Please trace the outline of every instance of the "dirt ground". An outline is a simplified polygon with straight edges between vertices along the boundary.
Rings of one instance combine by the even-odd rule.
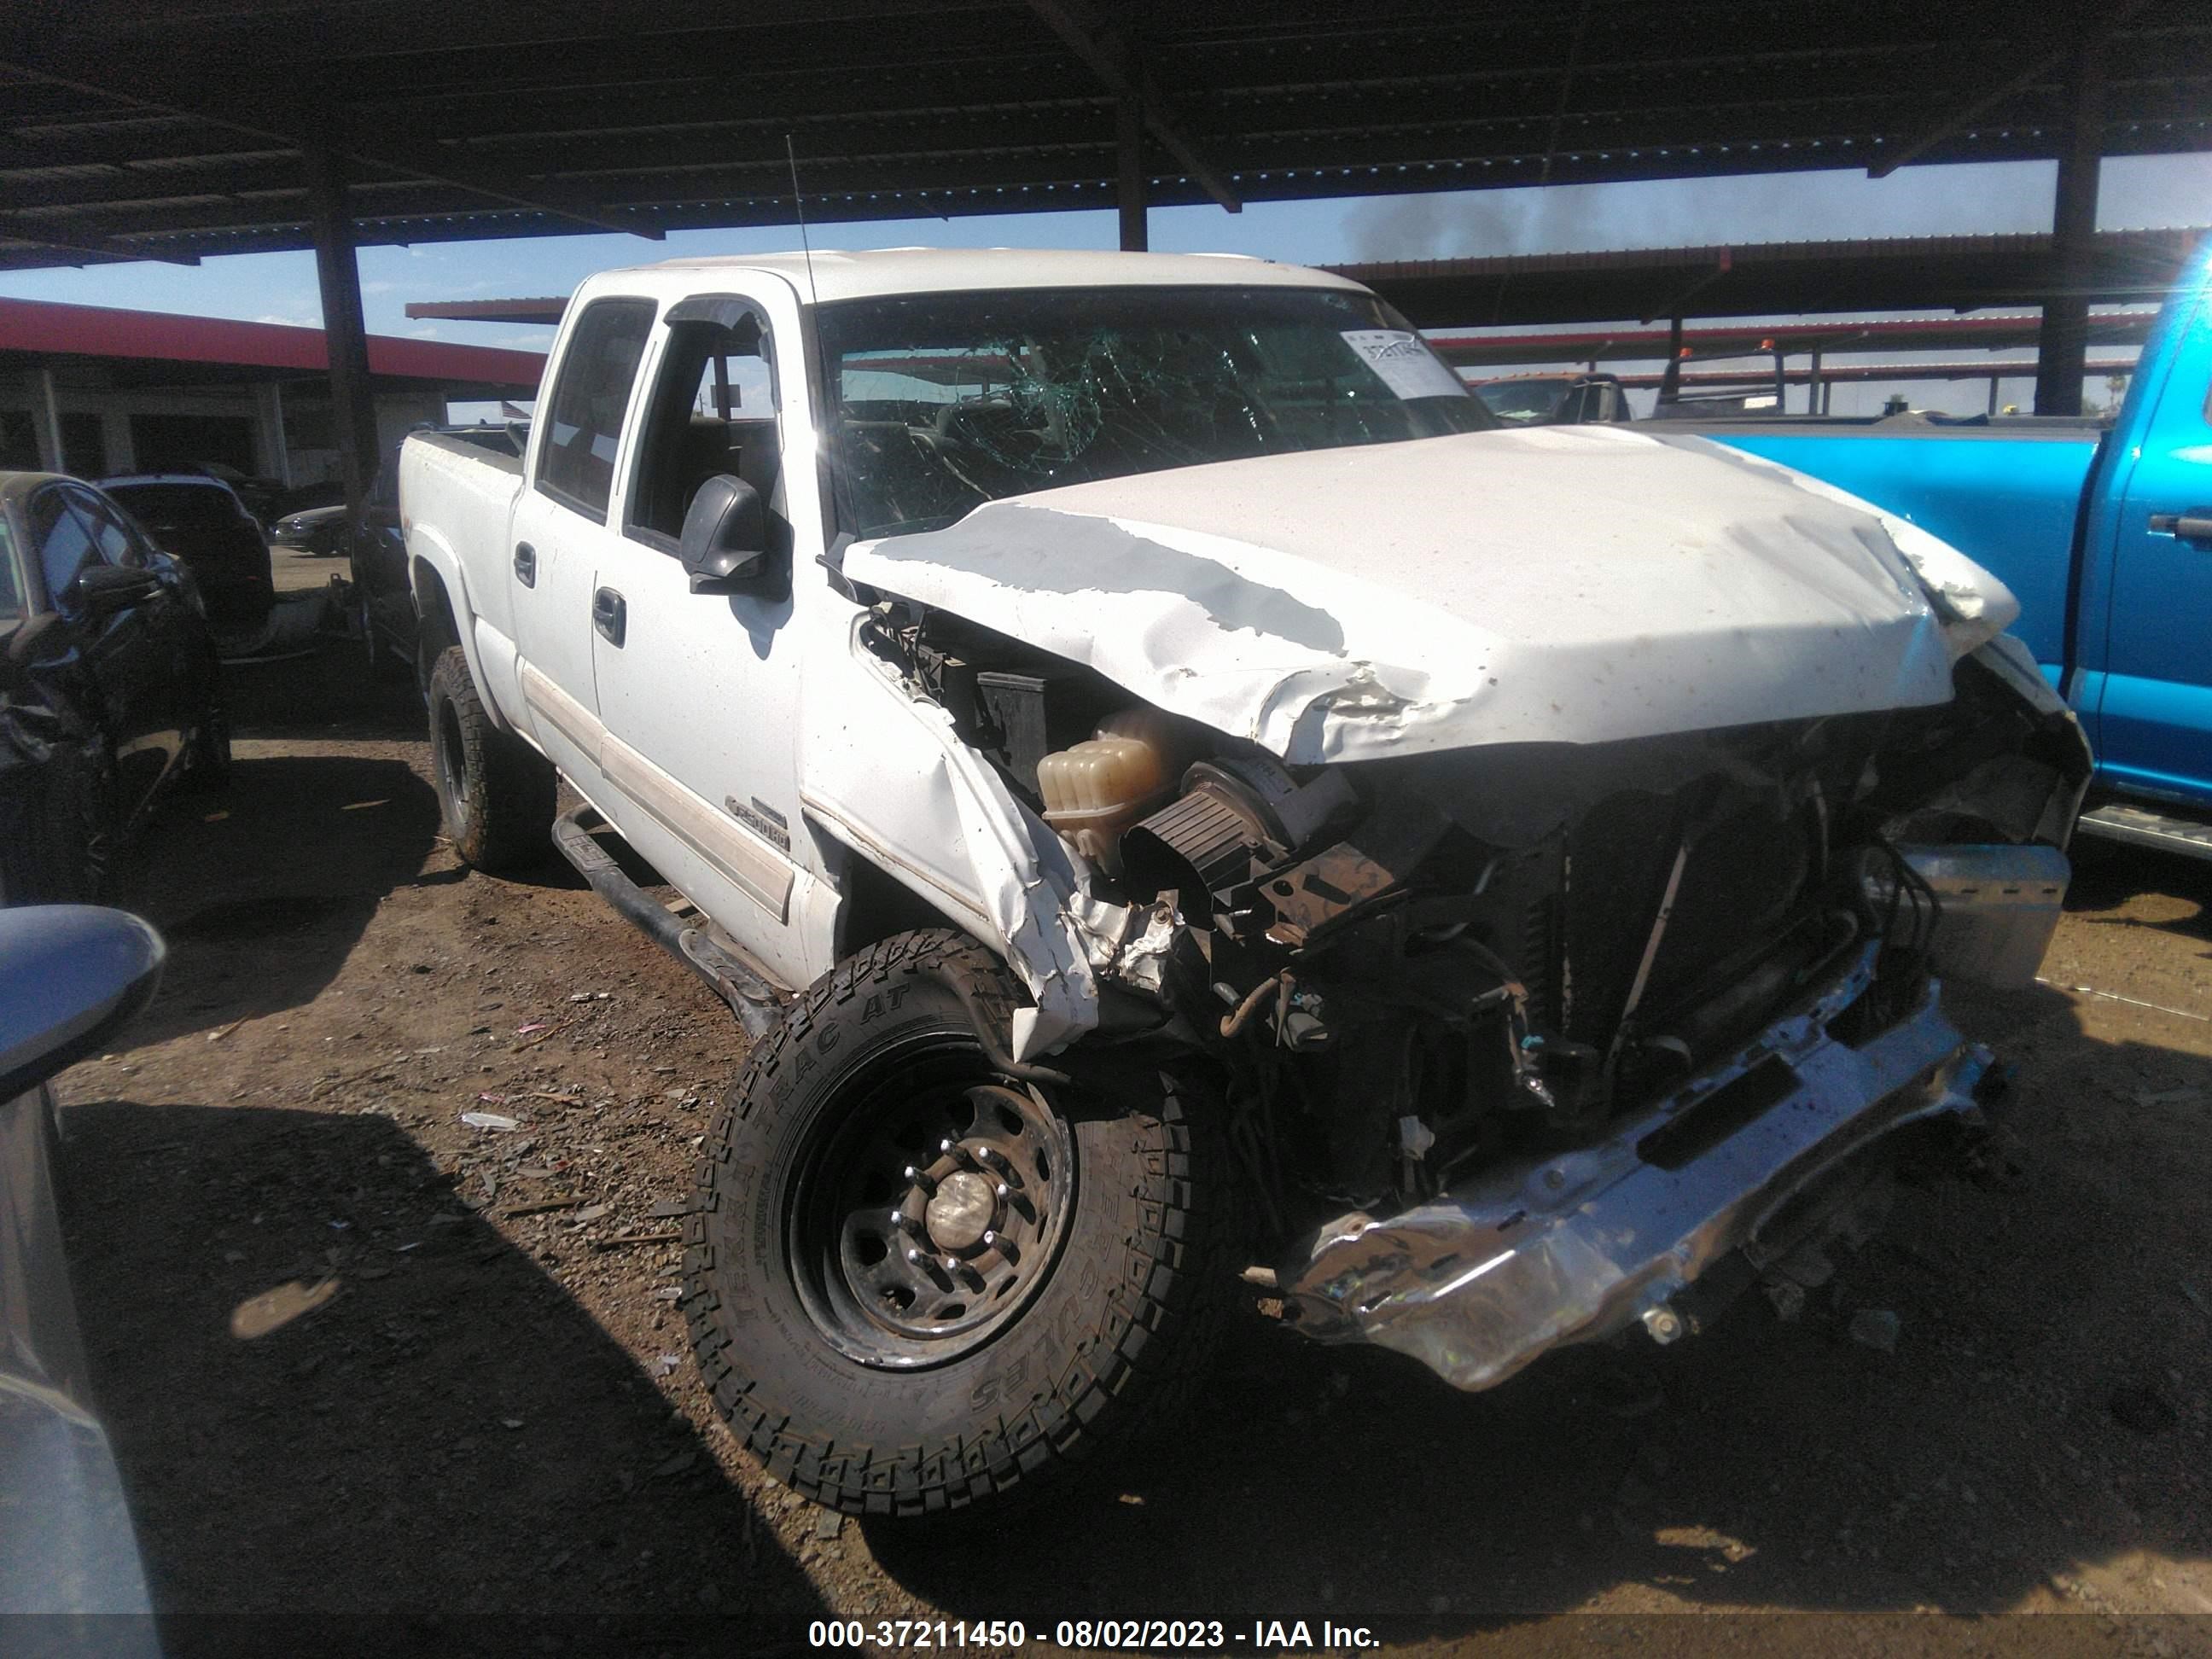
[[[1114,1489],[997,1532],[945,1539],[838,1521],[764,1480],[712,1417],[672,1306],[692,1151],[743,1052],[742,1032],[701,987],[553,863],[526,883],[464,872],[441,842],[410,689],[369,692],[335,646],[319,659],[235,671],[239,765],[227,793],[178,799],[143,837],[116,896],[161,927],[173,950],[161,997],[122,1047],[70,1073],[64,1171],[77,1297],[170,1642],[181,1651],[224,1645],[186,1615],[302,1610],[496,1616],[479,1631],[570,1611],[702,1615],[720,1652],[800,1650],[816,1617],[1023,1619],[1036,1646],[1060,1618],[1224,1618],[1244,1651],[1254,1617],[1370,1626],[1407,1642],[1534,1654],[1628,1644],[1662,1651],[2212,1651],[2212,869],[2089,847],[2041,988],[1966,1006],[1966,1024],[2019,1067],[1996,1155],[1977,1176],[1910,1188],[1890,1228],[1790,1323],[1753,1296],[1711,1334],[1632,1359],[1571,1352],[1485,1395],[1462,1395],[1389,1353],[1308,1346],[1255,1317],[1239,1334],[1212,1406],[1173,1443],[1118,1470]],[[1854,1314],[1895,1315],[1892,1352],[1850,1338]],[[1899,1620],[1915,1613],[2072,1616]],[[514,1131],[470,1127],[468,1111],[514,1119]]]

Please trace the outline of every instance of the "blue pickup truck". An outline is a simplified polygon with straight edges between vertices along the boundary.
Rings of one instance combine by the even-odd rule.
[[[2212,859],[2212,240],[2193,256],[2153,330],[2114,422],[2030,416],[1942,424],[1920,417],[1701,426],[1699,434],[1813,475],[1910,520],[1955,545],[2008,583],[2023,607],[2014,630],[2081,719],[2100,763],[2081,830]]]

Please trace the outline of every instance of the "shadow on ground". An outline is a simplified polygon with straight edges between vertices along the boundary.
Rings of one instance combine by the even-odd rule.
[[[459,872],[422,872],[439,830],[435,795],[405,761],[386,752],[389,746],[342,741],[324,754],[258,757],[243,744],[227,790],[179,800],[161,815],[118,872],[106,902],[145,915],[173,948],[161,996],[131,1035],[140,1045],[309,1002],[337,975],[383,897],[398,886],[452,881]]]
[[[354,1612],[436,1613],[482,1634],[484,1613],[520,1619],[565,1608],[744,1618],[769,1648],[795,1645],[820,1607],[810,1586],[703,1443],[627,1354],[529,1260],[453,1201],[447,1183],[408,1137],[381,1115],[105,1103],[70,1109],[64,1171],[77,1299],[101,1407],[117,1443],[157,1606],[176,1616],[172,1650],[221,1650],[235,1629],[190,1614]],[[284,1310],[252,1300],[269,1294],[321,1304],[258,1336],[240,1335]]]
[[[235,735],[247,738],[289,735],[396,738],[422,738],[426,727],[421,696],[410,679],[372,678],[355,641],[330,639],[311,655],[262,662],[227,663],[223,669],[223,693]]]
[[[2086,916],[2094,927],[2147,927],[2212,945],[2212,863],[2082,836],[2071,851],[2074,869],[2065,908],[2073,914],[2114,912]]]
[[[886,1571],[957,1614],[1053,1607],[1099,1616],[1413,1618],[1431,1634],[1579,1606],[1620,1586],[1649,1586],[1649,1604],[1822,1609],[1996,1609],[2051,1595],[2076,1566],[2151,1548],[2187,1559],[2212,1554],[2203,1355],[2212,1314],[2203,1229],[2212,1160],[2202,1127],[2212,1103],[2212,1062],[2188,1053],[2086,1039],[2065,1000],[2041,991],[1960,1007],[1977,1035],[2048,1048],[2016,1091],[1978,1177],[1907,1187],[1888,1231],[1786,1325],[1755,1291],[1711,1333],[1666,1349],[1564,1351],[1489,1395],[1455,1395],[1413,1364],[1376,1351],[1311,1348],[1274,1328],[1249,1328],[1204,1419],[1073,1511],[970,1542],[872,1527],[869,1539]],[[1851,1315],[1866,1309],[1899,1316],[1894,1352],[1850,1339]]]

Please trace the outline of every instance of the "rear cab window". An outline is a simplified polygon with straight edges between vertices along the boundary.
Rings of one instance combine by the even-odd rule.
[[[563,351],[552,394],[542,410],[543,433],[534,486],[547,496],[599,523],[606,522],[620,437],[641,360],[657,313],[654,301],[638,298],[611,298],[592,301],[582,313]]]

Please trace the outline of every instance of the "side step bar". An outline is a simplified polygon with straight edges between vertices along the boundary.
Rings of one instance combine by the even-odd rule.
[[[711,936],[707,927],[690,925],[655,900],[627,875],[592,832],[606,822],[588,805],[577,806],[556,817],[551,835],[557,848],[601,897],[694,973],[729,1005],[750,1038],[759,1041],[781,1020],[787,994]]]
[[[2082,815],[2078,823],[2078,831],[2129,844],[2142,846],[2197,859],[2212,860],[2212,823],[2154,812],[2133,806],[2108,805]]]

